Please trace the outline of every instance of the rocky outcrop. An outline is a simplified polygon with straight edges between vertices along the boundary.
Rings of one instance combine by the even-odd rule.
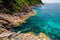
[[[8,31],[8,30],[17,26],[20,24],[24,23],[26,19],[27,19],[31,16],[35,15],[35,13],[36,12],[32,11],[29,13],[24,13],[26,12],[20,13],[19,13],[12,15],[4,13],[0,13],[0,40],[50,40],[47,36],[42,33],[38,36],[36,36],[30,33],[26,33],[16,34],[18,33]]]
[[[34,35],[30,33],[18,34],[14,32],[11,32],[3,28],[0,28],[0,40],[50,40],[45,34],[41,33],[40,34],[39,36],[34,36]]]
[[[26,19],[30,18],[29,17],[34,15],[35,14],[32,10],[30,13],[24,13],[26,12],[18,13],[17,13],[13,15],[8,14],[4,13],[0,13],[0,27],[5,28],[12,28],[18,26],[20,24],[24,23]]]

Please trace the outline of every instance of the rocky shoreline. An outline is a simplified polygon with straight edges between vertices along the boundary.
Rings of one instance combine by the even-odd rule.
[[[45,34],[41,33],[40,34],[39,36],[34,36],[34,35],[30,33],[26,33],[22,34],[23,33],[19,34],[15,33],[16,32],[11,32],[3,28],[0,28],[0,40],[50,40]]]
[[[42,38],[46,38],[43,40],[51,40],[47,37],[45,37],[47,36],[42,33],[41,32],[39,36],[34,36],[34,34],[29,33],[25,33],[17,34],[19,33],[9,31],[9,29],[16,27],[21,24],[26,22],[25,21],[25,20],[32,16],[34,16],[36,13],[33,11],[29,12],[31,13],[23,13],[25,12],[21,13],[20,13],[12,15],[4,13],[0,13],[0,40],[42,40]]]
[[[36,12],[32,11],[28,13],[26,13],[22,12],[24,13],[19,13],[12,15],[4,13],[0,13],[0,27],[5,28],[13,28],[25,22],[25,20],[34,15],[36,14],[34,13]]]

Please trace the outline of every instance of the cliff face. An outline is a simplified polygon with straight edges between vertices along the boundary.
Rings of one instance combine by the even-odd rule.
[[[7,29],[11,28],[10,29],[15,27],[19,25],[20,24],[24,23],[26,19],[27,19],[31,16],[35,15],[35,12],[33,11],[29,12],[31,13],[26,13],[22,12],[24,13],[19,13],[12,15],[4,13],[0,13],[0,40],[43,40],[41,39],[45,40],[49,40],[51,39],[47,38],[47,36],[41,33],[39,36],[34,36],[33,34],[29,33],[23,33],[25,34],[21,33],[23,34],[18,34],[14,32],[11,32],[7,30]]]
[[[7,29],[16,27],[17,26],[25,22],[25,20],[29,18],[31,16],[35,15],[35,13],[36,12],[32,11],[28,13],[22,12],[24,13],[19,13],[12,15],[4,13],[0,13],[0,40],[32,40],[30,39],[34,40],[38,40],[35,36],[28,34],[16,34],[18,33],[8,31]]]
[[[39,37],[37,37],[33,35],[27,33],[23,34],[16,34],[18,33],[7,31],[10,29],[16,27],[21,24],[26,22],[24,21],[29,18],[31,16],[35,15],[35,12],[31,10],[33,9],[30,9],[38,4],[42,4],[41,0],[36,1],[38,0],[23,0],[25,1],[21,0],[12,0],[14,1],[10,0],[0,0],[0,40],[40,40]],[[29,6],[30,6],[30,7],[29,8]],[[31,8],[31,6],[32,6],[32,7]],[[18,13],[17,14],[17,12],[18,12]],[[11,16],[11,14],[12,14],[12,15]]]
[[[34,36],[30,34],[16,34],[18,33],[8,31],[7,29],[16,27],[17,26],[25,22],[25,20],[29,18],[31,16],[35,15],[35,12],[34,11],[32,11],[29,13],[22,12],[24,13],[19,13],[12,15],[4,13],[0,13],[0,40],[40,40]]]
[[[23,12],[21,13],[17,13],[13,15],[8,14],[4,13],[0,13],[0,26],[4,28],[13,28],[19,25],[20,24],[24,23],[26,19],[27,19],[31,16],[35,15],[34,11],[32,11],[28,13]]]

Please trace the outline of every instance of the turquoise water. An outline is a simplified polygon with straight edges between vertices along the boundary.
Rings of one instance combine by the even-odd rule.
[[[15,28],[13,28],[12,32],[14,29],[15,32],[20,33],[33,32],[36,34],[38,34],[42,32],[43,33],[50,37],[52,40],[60,40],[60,4],[56,3],[54,4],[50,3],[52,4],[45,4],[40,7],[33,8],[36,12],[37,14],[36,15],[31,17],[27,20],[25,21],[27,22]]]

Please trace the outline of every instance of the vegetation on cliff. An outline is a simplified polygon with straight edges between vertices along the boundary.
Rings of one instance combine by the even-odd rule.
[[[31,11],[31,7],[30,9],[31,6],[36,6],[38,4],[43,4],[41,0],[0,0],[0,8],[7,8],[5,9],[9,10],[9,12],[13,13],[20,12],[24,11],[27,12]]]
[[[12,28],[12,26],[16,27],[17,26],[20,24],[21,24],[27,19],[31,16],[32,16],[36,13],[32,10],[33,7],[39,5],[43,4],[41,0],[0,0],[0,23],[1,27],[6,27],[4,28],[8,27],[6,28]],[[10,15],[11,14],[13,15]]]

